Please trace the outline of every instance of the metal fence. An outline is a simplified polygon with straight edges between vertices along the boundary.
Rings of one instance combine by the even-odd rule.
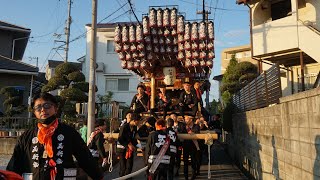
[[[280,75],[280,69],[278,64],[274,64],[272,67],[263,73],[247,85],[234,95],[233,94],[232,100],[233,104],[241,111],[246,111],[255,109],[265,107],[271,104],[279,103],[279,98],[282,97],[282,93]]]

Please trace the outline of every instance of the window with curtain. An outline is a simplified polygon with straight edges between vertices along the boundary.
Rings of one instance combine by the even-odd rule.
[[[113,92],[111,91],[117,91],[117,79],[106,79],[106,87],[105,88],[106,92],[109,91]]]
[[[114,48],[114,41],[112,40],[107,40],[107,53],[115,53]]]
[[[129,89],[129,79],[118,79],[118,91],[128,91]]]

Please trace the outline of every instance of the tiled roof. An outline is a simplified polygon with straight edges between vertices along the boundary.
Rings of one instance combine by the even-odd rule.
[[[5,70],[23,71],[28,72],[38,72],[38,68],[34,66],[21,62],[22,61],[11,60],[3,58],[0,57],[0,69]]]
[[[0,26],[4,26],[8,27],[21,29],[24,30],[29,30],[30,32],[30,29],[19,26],[12,24],[2,21],[0,21]]]
[[[59,65],[64,63],[64,61],[49,60],[48,61],[49,68],[55,68]],[[74,64],[77,68],[78,66],[79,70],[82,70],[82,64],[81,63],[73,62],[68,62],[72,64]]]

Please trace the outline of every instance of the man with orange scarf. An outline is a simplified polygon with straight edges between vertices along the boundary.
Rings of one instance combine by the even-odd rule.
[[[52,180],[56,179],[56,180],[76,177],[76,165],[73,159],[73,155],[77,160],[78,165],[93,179],[102,179],[103,175],[98,166],[97,162],[95,161],[85,143],[77,131],[71,127],[65,124],[59,122],[56,116],[57,112],[57,101],[53,95],[46,93],[45,93],[34,96],[32,105],[34,113],[37,119],[37,127],[28,130],[23,134],[19,138],[10,161],[7,166],[7,170],[13,171],[21,175],[25,173],[31,174],[33,180]]]

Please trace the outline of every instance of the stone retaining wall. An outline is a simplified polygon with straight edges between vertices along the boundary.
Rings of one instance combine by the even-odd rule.
[[[229,154],[246,172],[256,179],[285,179],[301,179],[303,180],[320,179],[320,88],[315,89],[296,94],[286,97],[281,98],[279,104],[273,106],[245,112],[243,113],[233,114],[233,134],[232,134],[229,149]]]
[[[0,137],[0,154],[12,154],[17,141],[17,137]]]

